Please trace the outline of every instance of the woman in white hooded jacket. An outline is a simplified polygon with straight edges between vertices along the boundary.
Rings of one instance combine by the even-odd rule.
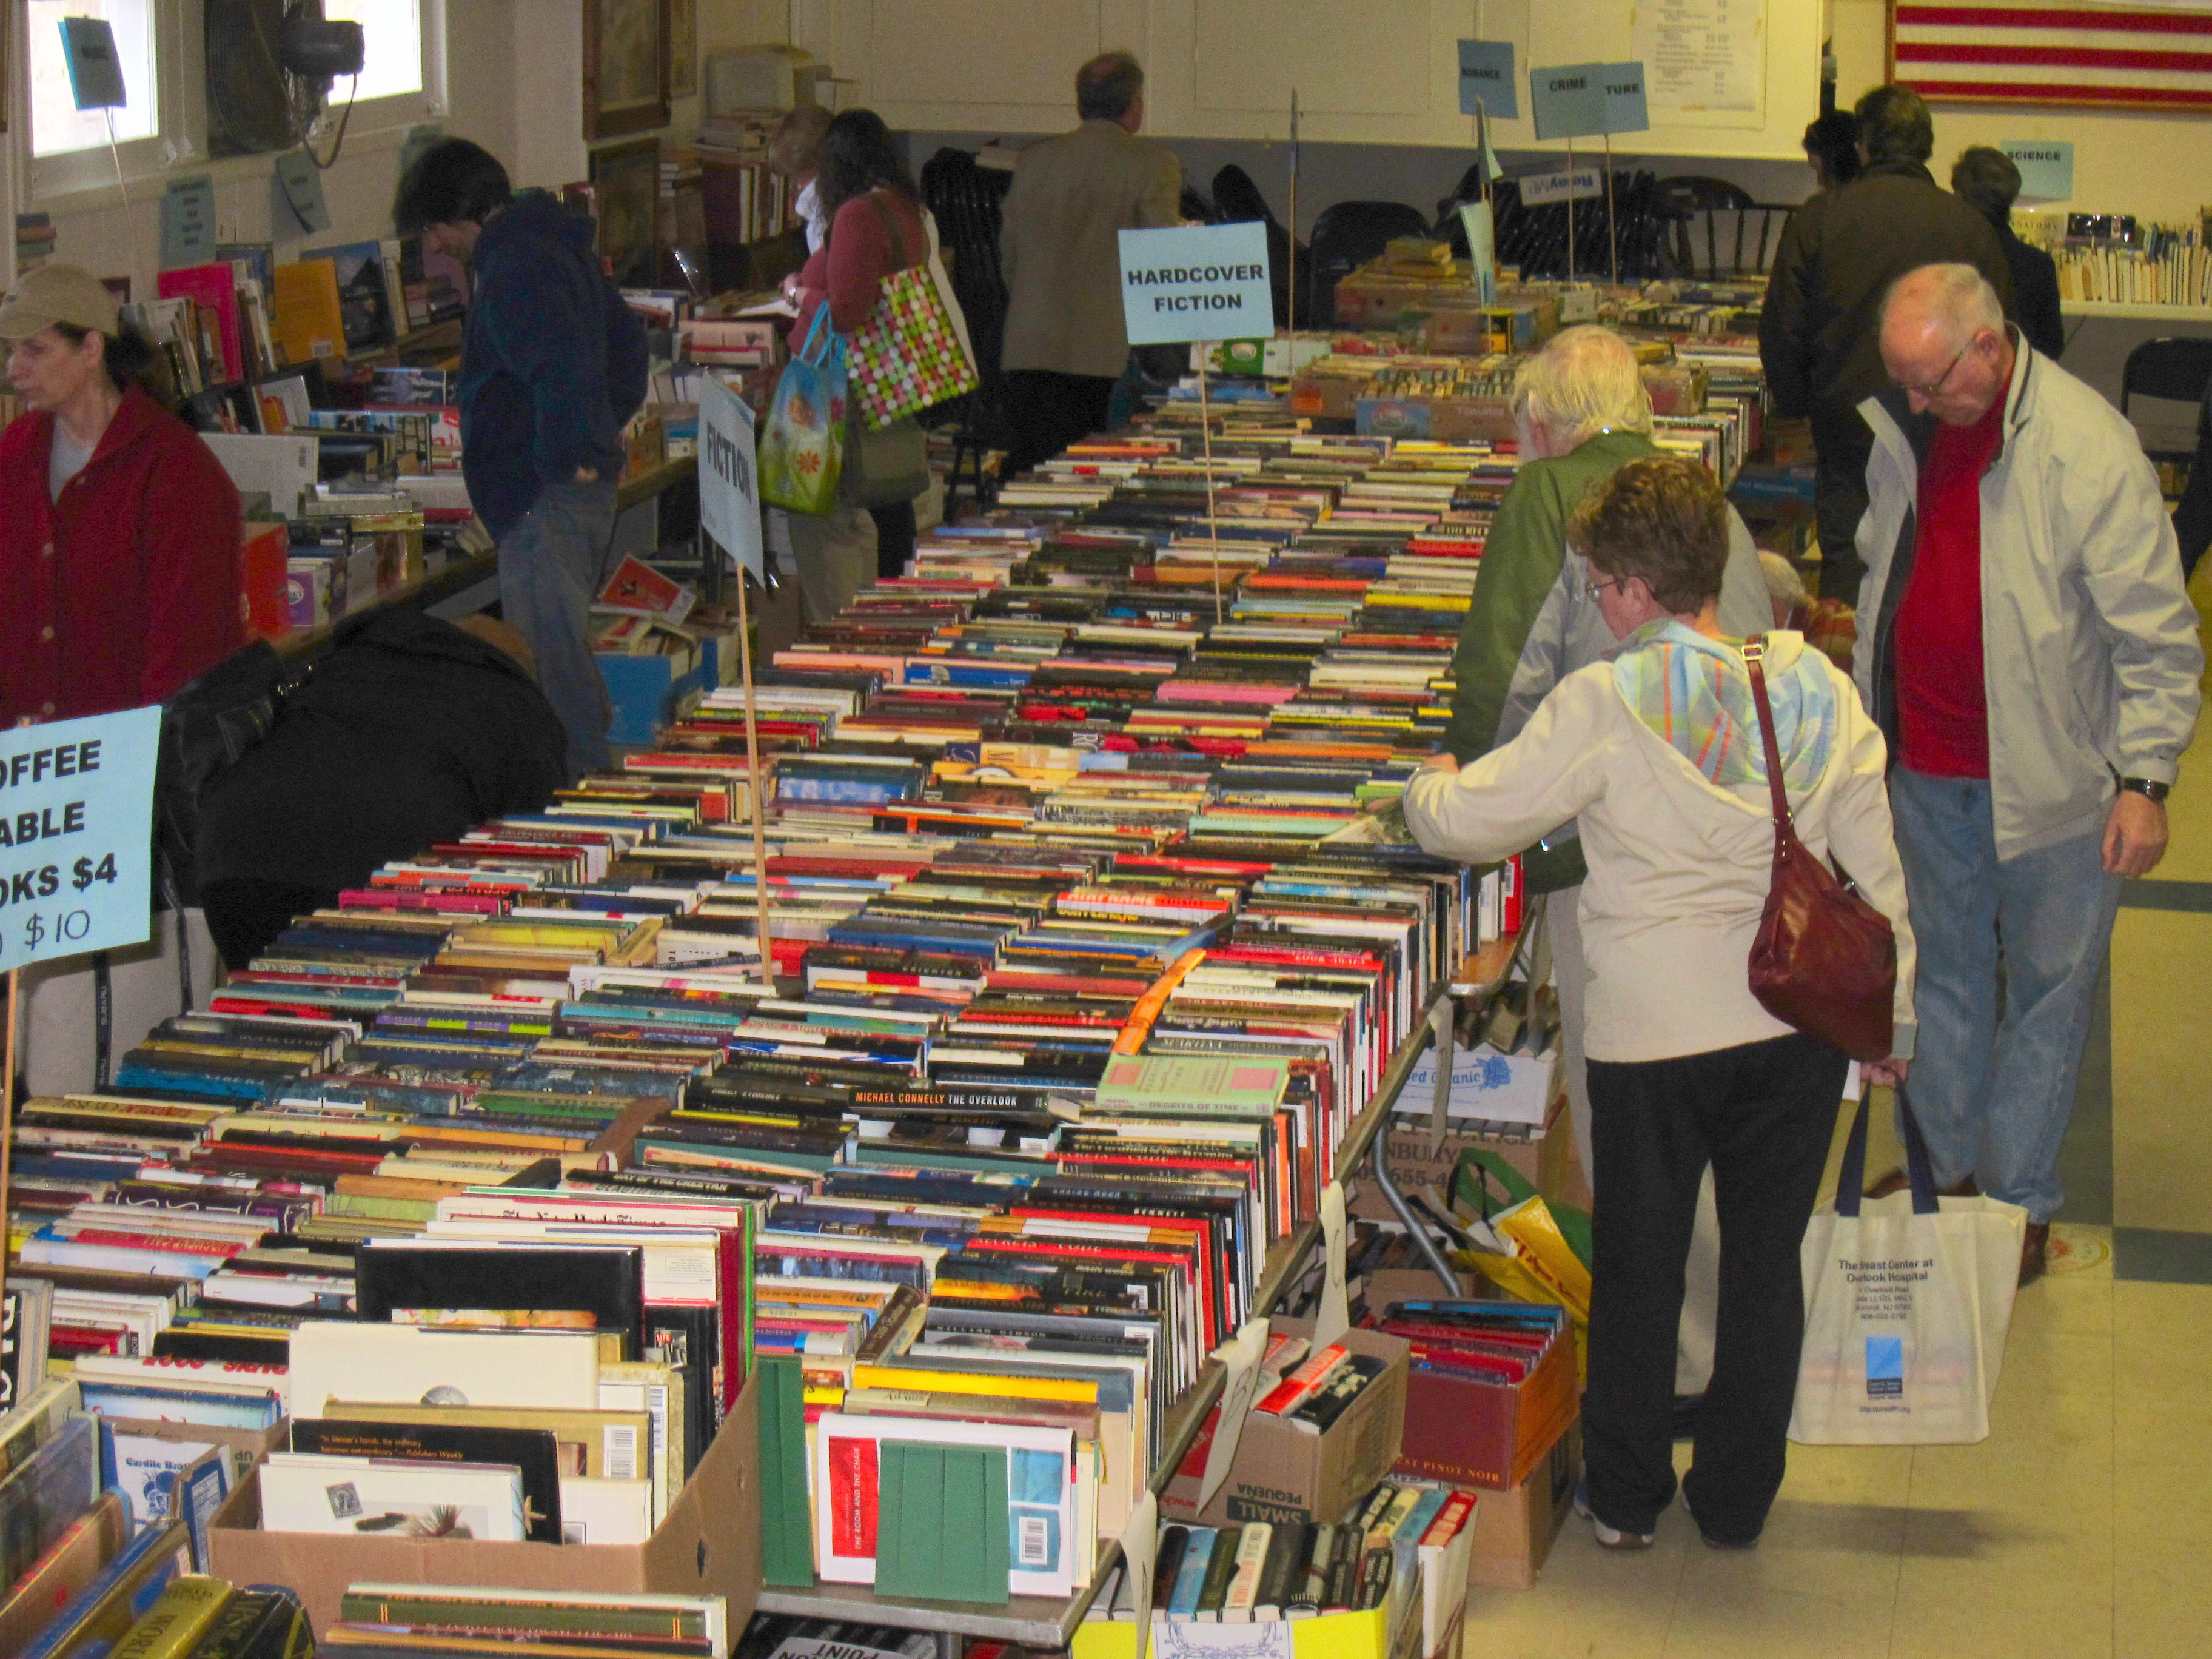
[[[1709,472],[1686,459],[1635,460],[1593,489],[1568,524],[1569,543],[1589,561],[1591,594],[1624,649],[1562,680],[1514,741],[1461,769],[1448,754],[1434,756],[1406,790],[1406,817],[1425,849],[1474,863],[1498,859],[1574,818],[1589,867],[1578,909],[1589,964],[1587,1039],[1594,1133],[1594,1279],[1584,1422],[1589,1480],[1577,1502],[1608,1547],[1646,1547],[1676,1486],[1671,1458],[1673,1378],[1684,1264],[1703,1167],[1713,1165],[1721,1231],[1721,1285],[1714,1373],[1699,1412],[1683,1496],[1708,1544],[1738,1548],[1755,1543],[1781,1480],[1803,1326],[1798,1248],[1814,1202],[1849,1062],[1838,1050],[1772,1018],[1750,994],[1747,962],[1770,887],[1774,836],[1765,762],[1741,642],[1723,637],[1715,614],[1727,549],[1725,501]],[[1765,667],[1796,834],[1815,855],[1832,856],[1895,929],[1899,964],[1894,1056],[1869,1072],[1878,1081],[1900,1080],[1911,1052],[1913,946],[1884,785],[1886,747],[1845,676],[1792,632],[1766,635]]]

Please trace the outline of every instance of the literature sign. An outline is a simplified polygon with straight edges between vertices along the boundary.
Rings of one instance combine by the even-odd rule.
[[[1340,1179],[1325,1188],[1320,1206],[1324,1263],[1324,1280],[1311,1340],[1317,1349],[1334,1341],[1349,1328],[1346,1248],[1346,1196]]]
[[[1607,135],[1645,131],[1650,126],[1646,98],[1644,66],[1639,60],[1598,66],[1603,106],[1604,133]]]
[[[1494,304],[1497,298],[1494,223],[1491,205],[1487,201],[1459,203],[1457,210],[1468,239],[1472,276],[1481,304]],[[1523,202],[1528,200],[1524,186]]]
[[[1459,110],[1463,114],[1474,115],[1482,108],[1500,118],[1513,119],[1518,117],[1517,90],[1514,71],[1514,46],[1512,42],[1462,40],[1457,42],[1459,65]]]
[[[34,962],[142,943],[151,933],[150,885],[152,799],[161,711],[156,707],[7,730],[0,750],[0,969],[11,971]]]
[[[2020,198],[2048,201],[2070,200],[2074,193],[2074,143],[2068,140],[2002,140],[1998,148],[2014,162],[2021,174]]]
[[[1224,1365],[1225,1376],[1196,1504],[1200,1513],[1210,1504],[1234,1462],[1237,1446],[1261,1376],[1260,1367],[1268,1345],[1269,1329],[1266,1316],[1249,1319],[1234,1337],[1213,1355]]]
[[[1128,341],[1133,345],[1267,337],[1274,331],[1266,228],[1257,222],[1119,231],[1121,290]]]
[[[170,181],[163,196],[160,216],[161,268],[167,271],[206,264],[214,259],[217,237],[216,193],[210,174],[198,174]]]
[[[1595,63],[1530,70],[1534,131],[1539,140],[1565,139],[1601,136],[1607,131],[1606,105],[1601,80],[1607,66]]]
[[[700,510],[702,528],[739,568],[758,580],[765,580],[761,515],[755,457],[754,422],[750,408],[722,382],[708,374],[702,383],[699,407]]]
[[[1523,204],[1530,206],[1560,201],[1598,197],[1603,191],[1603,174],[1599,166],[1581,167],[1522,176],[1516,180]]]
[[[276,157],[272,176],[272,235],[283,239],[299,234],[312,234],[330,228],[331,222],[320,172],[312,155],[303,149],[281,153]],[[295,222],[300,227],[298,233],[290,228]]]

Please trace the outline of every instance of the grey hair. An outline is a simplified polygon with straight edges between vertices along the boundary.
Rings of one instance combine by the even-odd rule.
[[[1761,549],[1759,556],[1766,590],[1771,600],[1784,602],[1790,609],[1807,602],[1810,597],[1801,574],[1784,555],[1771,550]]]
[[[1884,327],[1905,285],[1921,281],[1929,286],[1926,305],[1929,314],[1941,321],[1953,341],[1962,345],[1985,327],[2002,334],[2006,327],[2003,308],[1992,285],[1974,266],[1962,263],[1939,263],[1918,267],[1895,280],[1884,295],[1880,319]]]
[[[1571,448],[1605,428],[1650,433],[1654,426],[1650,402],[1633,351],[1618,334],[1600,325],[1583,325],[1563,331],[1516,371],[1514,400],[1525,406],[1529,420],[1541,422],[1566,439]]]

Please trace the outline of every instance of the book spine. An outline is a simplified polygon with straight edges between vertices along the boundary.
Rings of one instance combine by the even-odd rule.
[[[1168,1605],[1168,1616],[1171,1620],[1184,1621],[1194,1619],[1217,1538],[1216,1529],[1198,1526],[1191,1528],[1188,1540]]]
[[[1233,1571],[1219,1613],[1223,1623],[1251,1623],[1262,1576],[1273,1551],[1273,1538],[1278,1528],[1267,1522],[1247,1524],[1239,1537]]]
[[[1296,1572],[1296,1583],[1286,1613],[1292,1618],[1318,1614],[1325,1602],[1329,1569],[1337,1529],[1333,1523],[1319,1523],[1308,1526],[1304,1555]]]
[[[1364,1551],[1364,1540],[1356,1530],[1348,1527],[1339,1527],[1332,1541],[1332,1552],[1327,1567],[1322,1605],[1324,1613],[1352,1609],[1358,1589],[1361,1559]]]
[[[1252,1608],[1252,1618],[1261,1620],[1282,1620],[1293,1591],[1293,1575],[1302,1571],[1311,1523],[1284,1523],[1274,1526]]]
[[[1338,1366],[1349,1363],[1350,1351],[1334,1343],[1315,1353],[1291,1371],[1252,1408],[1257,1411],[1280,1417],[1295,1408],[1307,1395],[1319,1387]]]
[[[1193,1617],[1200,1622],[1219,1622],[1229,1587],[1236,1572],[1242,1544],[1242,1528],[1227,1526],[1217,1531]]]

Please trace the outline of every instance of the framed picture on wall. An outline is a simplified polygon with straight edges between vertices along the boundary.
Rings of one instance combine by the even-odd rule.
[[[670,0],[583,0],[583,136],[590,140],[654,130],[667,125],[670,118]]]
[[[598,228],[597,246],[609,263],[616,284],[627,287],[654,287],[658,269],[657,212],[659,166],[659,140],[647,137],[599,148],[591,153],[589,170]]]
[[[687,96],[696,93],[698,65],[697,0],[670,0],[670,92],[672,96]]]

